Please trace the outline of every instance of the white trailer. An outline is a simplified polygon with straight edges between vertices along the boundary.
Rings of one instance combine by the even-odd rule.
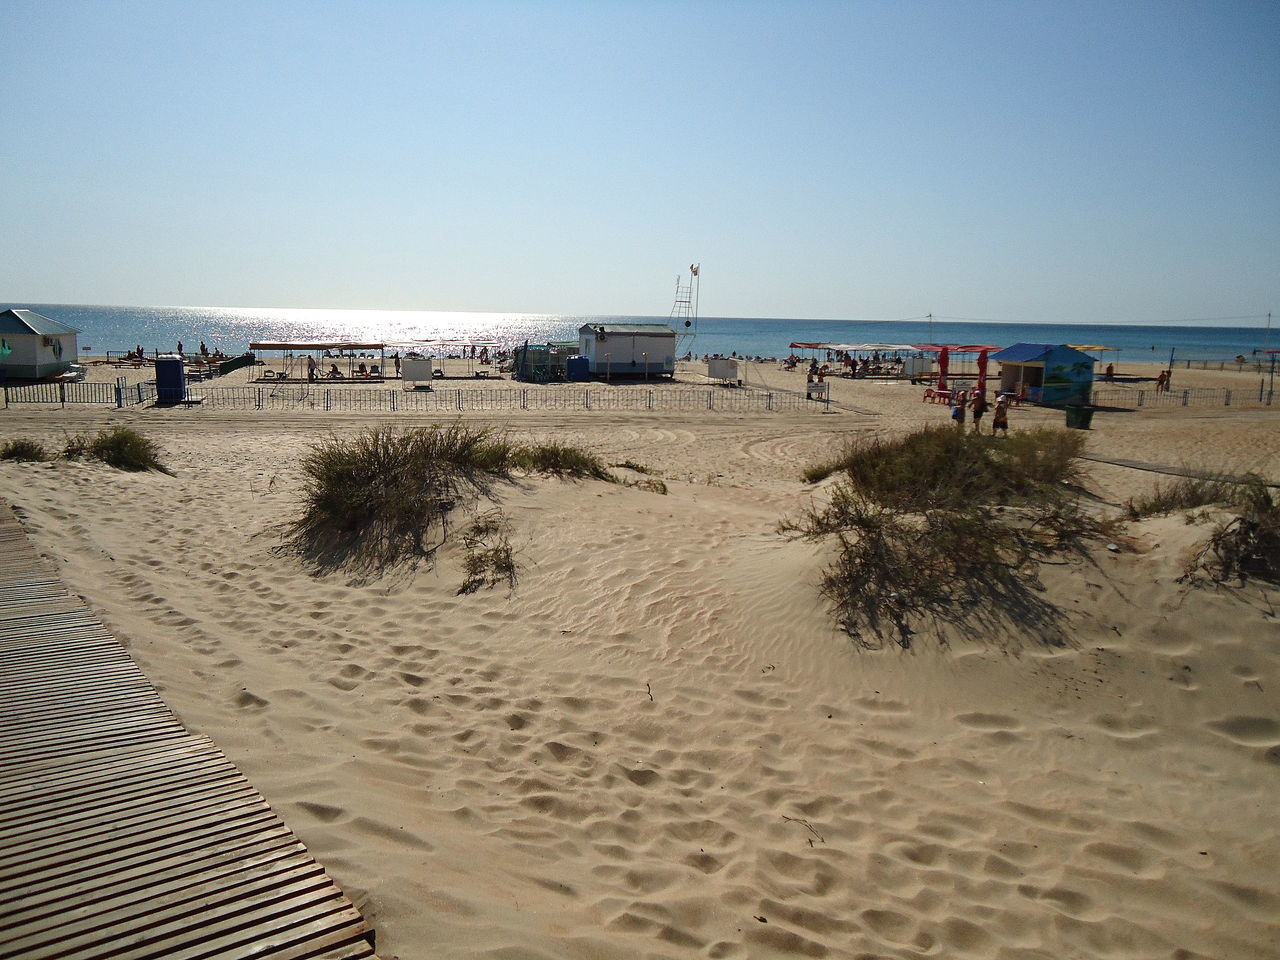
[[[659,375],[672,376],[675,371],[675,331],[666,324],[646,323],[602,323],[584,324],[579,331],[579,354],[588,358],[591,375],[621,377],[647,377]]]

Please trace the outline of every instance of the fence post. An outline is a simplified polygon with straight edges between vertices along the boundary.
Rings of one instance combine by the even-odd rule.
[[[590,410],[590,394],[589,390],[584,390],[584,409]]]
[[[1137,394],[1137,406],[1140,407],[1144,406],[1145,398],[1145,390],[1140,389]]]
[[[708,390],[708,409],[714,410],[714,403],[713,401],[714,395],[713,391]]]
[[[1225,406],[1230,406],[1232,398],[1232,390],[1228,389],[1225,394]]]
[[[462,393],[461,389],[456,389],[456,404],[459,411],[463,411],[463,402]]]
[[[259,410],[263,409],[263,391],[261,387],[256,389],[256,406]]]
[[[65,407],[66,403],[66,383],[59,381],[58,388],[59,386],[59,396],[60,406]]]
[[[772,392],[766,393],[766,409],[772,412],[773,406],[773,396]]]
[[[331,411],[332,407],[331,400],[331,391],[326,388],[324,392],[324,409],[326,412]]]
[[[528,400],[527,389],[521,389],[521,409],[528,409]]]
[[[647,405],[648,409],[652,410],[653,408],[654,395],[652,390],[649,390],[647,397]]]
[[[1187,406],[1189,403],[1189,398],[1190,390],[1183,390],[1182,404],[1180,405]]]
[[[392,411],[395,412],[397,409],[397,392],[392,391],[394,392],[390,392],[390,406]]]
[[[4,387],[4,405],[6,409],[9,407],[9,389],[7,383]]]

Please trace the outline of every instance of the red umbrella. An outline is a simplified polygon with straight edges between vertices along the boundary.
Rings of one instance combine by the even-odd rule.
[[[938,366],[939,372],[937,390],[947,390],[947,385],[946,378],[948,370],[949,356],[949,347],[943,346],[938,356]]]
[[[987,377],[988,359],[988,351],[984,349],[979,354],[977,361],[977,377],[976,392],[985,395]]]

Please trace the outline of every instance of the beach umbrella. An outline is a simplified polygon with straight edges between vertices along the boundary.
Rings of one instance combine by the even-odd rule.
[[[948,370],[949,356],[949,347],[943,346],[938,356],[938,366],[939,372],[937,390],[947,390],[947,385],[946,378]]]
[[[988,361],[988,351],[984,349],[979,354],[977,361],[977,377],[976,392],[985,395],[987,377]]]

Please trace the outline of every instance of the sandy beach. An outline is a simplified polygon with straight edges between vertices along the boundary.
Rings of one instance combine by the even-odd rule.
[[[427,417],[182,409],[11,408],[0,413],[0,432],[61,446],[65,436],[126,422],[157,441],[175,475],[125,474],[93,462],[0,463],[0,488],[40,550],[111,627],[188,727],[217,741],[378,928],[379,955],[390,958],[910,957],[981,958],[1273,958],[1280,948],[1280,846],[1273,800],[1280,771],[1280,590],[1266,586],[1195,588],[1176,579],[1210,526],[1178,515],[1132,524],[1123,547],[1044,567],[1043,596],[1060,610],[1061,646],[1006,626],[977,636],[941,629],[906,648],[856,646],[835,622],[816,588],[828,548],[782,538],[777,524],[823,494],[799,473],[852,437],[902,433],[947,416],[909,383],[835,380],[831,413],[592,413],[464,414],[465,422],[588,447],[609,461],[646,463],[669,492],[525,477],[498,490],[521,569],[518,585],[459,596],[461,545],[450,541],[431,568],[370,579],[312,574],[280,547],[283,525],[298,513],[302,458],[315,439],[388,422],[423,425]],[[1170,477],[1105,461],[1280,476],[1280,419],[1256,403],[1257,373],[1177,370],[1176,385],[1240,390],[1233,405],[1097,412],[1088,438],[1087,489],[1103,514]],[[802,392],[804,375],[754,363],[747,385]],[[1011,428],[1062,424],[1062,411],[1016,407]],[[93,367],[94,379],[146,373]],[[1125,364],[1122,371],[1154,376],[1156,365]],[[705,384],[694,365],[681,378]]]

